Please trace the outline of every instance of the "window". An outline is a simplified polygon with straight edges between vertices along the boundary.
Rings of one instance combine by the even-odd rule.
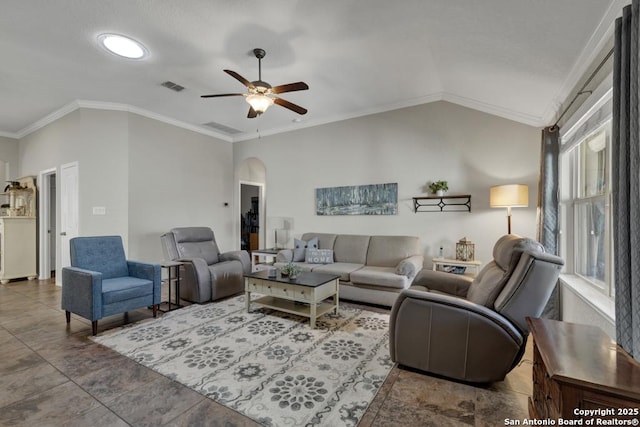
[[[575,274],[579,276],[609,297],[613,297],[611,242],[610,172],[611,120],[606,120],[603,124],[586,134],[581,135],[573,140],[571,145],[563,147],[562,158],[561,210],[563,214],[563,227],[566,231],[563,235],[566,257],[572,261],[567,263],[567,272]]]

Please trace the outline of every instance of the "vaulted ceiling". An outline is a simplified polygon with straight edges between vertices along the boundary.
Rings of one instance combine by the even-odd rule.
[[[135,111],[185,124],[231,141],[299,128],[443,99],[535,126],[551,124],[557,112],[608,36],[624,0],[299,0],[54,0],[3,0],[0,5],[0,135],[21,137],[38,121],[70,104]],[[243,97],[202,99],[201,94],[243,92],[243,85],[222,71],[230,68],[250,80],[258,80],[257,61],[251,49],[262,48],[268,53],[262,63],[262,79],[274,85],[303,80],[311,89],[281,96],[310,110],[304,117],[275,105],[259,118],[247,119],[248,106]],[[125,34],[143,43],[151,54],[146,60],[130,61],[113,55],[98,47],[97,35],[107,32]],[[168,80],[186,88],[177,93],[160,85]]]

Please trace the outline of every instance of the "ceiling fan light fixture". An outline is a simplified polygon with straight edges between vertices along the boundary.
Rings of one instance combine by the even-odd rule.
[[[256,112],[256,113],[261,114],[265,112],[274,102],[273,99],[265,95],[255,94],[250,95],[246,96],[246,100]]]
[[[98,40],[101,46],[111,53],[128,59],[135,59],[137,60],[146,58],[149,54],[148,50],[139,42],[131,38],[122,35],[106,33],[98,35]]]
[[[231,76],[242,84],[248,89],[248,93],[229,93],[201,95],[201,98],[211,98],[235,96],[243,96],[251,107],[250,108],[246,118],[252,119],[265,112],[272,104],[276,104],[301,115],[307,114],[307,110],[300,106],[276,96],[278,94],[309,89],[308,85],[302,81],[276,86],[274,87],[262,80],[261,69],[261,60],[265,55],[264,49],[254,49],[254,53],[258,61],[258,80],[251,82],[236,72],[225,68],[224,72]]]

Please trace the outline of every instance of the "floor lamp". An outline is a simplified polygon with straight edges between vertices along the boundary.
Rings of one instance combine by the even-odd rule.
[[[511,207],[528,207],[528,186],[520,184],[511,184],[509,185],[504,185],[494,186],[490,188],[490,206],[493,208],[507,208],[507,216],[508,234],[511,234]]]

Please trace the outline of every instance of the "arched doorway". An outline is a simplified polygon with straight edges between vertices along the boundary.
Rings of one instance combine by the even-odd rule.
[[[264,164],[260,159],[254,158],[247,158],[239,166],[236,172],[237,192],[236,215],[238,227],[236,227],[236,234],[239,247],[250,251],[266,247],[265,197],[266,191],[266,168]]]

